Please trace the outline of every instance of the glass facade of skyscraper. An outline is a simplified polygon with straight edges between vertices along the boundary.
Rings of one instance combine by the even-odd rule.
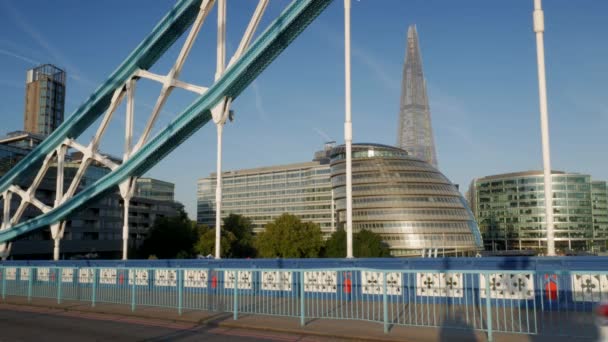
[[[593,221],[593,225],[595,245],[595,249],[603,250],[600,247],[607,247],[602,245],[604,241],[608,241],[608,188],[605,181],[592,181],[591,186],[591,200]]]
[[[389,146],[374,144],[353,144],[352,154],[353,232],[365,229],[380,234],[389,247],[393,256],[420,256],[424,250],[437,250],[439,255],[452,255],[473,254],[482,249],[481,235],[473,216],[466,202],[455,186],[440,172],[429,163],[409,155],[405,150]],[[345,152],[344,146],[339,146],[332,151],[331,164],[331,177],[339,223],[344,226],[346,221]]]
[[[142,198],[146,198],[155,200],[160,201],[174,201],[174,191],[175,185],[172,183],[159,180],[151,178],[139,178],[136,182],[135,196]]]
[[[544,179],[541,170],[489,176],[474,180],[469,191],[470,202],[479,224],[487,250],[536,250],[542,253],[546,253],[546,235],[544,189]],[[555,244],[557,253],[566,253],[570,250],[579,251],[605,250],[606,240],[606,221],[608,214],[606,203],[606,187],[604,182],[592,182],[589,175],[553,171],[552,177]]]

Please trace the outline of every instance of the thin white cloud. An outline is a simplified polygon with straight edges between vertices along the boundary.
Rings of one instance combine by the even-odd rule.
[[[335,140],[330,137],[330,136],[321,129],[316,127],[313,127],[313,129],[320,137],[324,139],[323,143],[324,142],[328,142],[333,141]]]
[[[374,53],[352,42],[351,43],[351,51],[353,59],[365,65],[372,73],[375,78],[388,89],[398,91],[400,88],[400,78],[393,76],[393,74],[388,71],[390,68],[384,63],[382,58],[378,58]],[[321,23],[319,23],[323,32],[323,37],[329,42],[332,47],[341,49],[343,52],[344,39],[343,35],[337,32],[331,28]]]
[[[41,64],[36,60],[35,59],[24,56],[23,55],[16,52],[0,48],[0,54],[18,59],[27,63],[35,65]]]
[[[61,51],[50,44],[49,40],[44,37],[36,28],[27,21],[19,11],[8,2],[2,2],[3,7],[10,15],[15,23],[41,47],[58,63],[67,68],[67,73],[68,77],[89,86],[97,86],[98,84],[89,79],[74,65],[65,57]]]
[[[254,93],[255,101],[255,107],[260,119],[266,122],[269,121],[269,116],[265,109],[264,110],[263,100],[259,87],[258,82],[254,80],[252,83],[252,88]]]

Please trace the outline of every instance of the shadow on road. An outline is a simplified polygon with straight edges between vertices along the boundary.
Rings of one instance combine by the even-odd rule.
[[[458,311],[453,314],[446,314],[443,319],[440,328],[439,341],[443,342],[462,341],[478,341],[476,332],[471,325],[466,322],[463,317],[464,313],[462,311]]]

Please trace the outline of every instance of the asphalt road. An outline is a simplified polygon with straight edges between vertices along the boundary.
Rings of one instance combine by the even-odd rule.
[[[119,316],[77,312],[40,308],[29,308],[21,310],[0,310],[0,341],[107,341],[117,342],[122,341],[243,341],[323,341],[323,339],[277,333],[192,325],[187,323],[176,323]]]

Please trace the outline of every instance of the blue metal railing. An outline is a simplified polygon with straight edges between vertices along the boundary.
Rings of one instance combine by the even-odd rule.
[[[186,310],[196,310],[231,313],[236,320],[240,313],[294,317],[304,326],[309,319],[363,320],[380,323],[387,333],[392,326],[411,326],[477,330],[486,332],[490,341],[494,332],[524,334],[559,335],[581,337],[594,335],[593,308],[599,301],[608,299],[608,271],[561,271],[549,272],[533,270],[431,270],[377,269],[356,267],[315,269],[277,268],[129,267],[93,266],[30,266],[6,264],[0,267],[2,297],[25,297],[32,302],[37,298],[54,298],[59,303],[66,300],[89,302],[93,306],[103,303],[129,305],[134,312],[139,307],[153,306],[176,310],[181,314]]]

